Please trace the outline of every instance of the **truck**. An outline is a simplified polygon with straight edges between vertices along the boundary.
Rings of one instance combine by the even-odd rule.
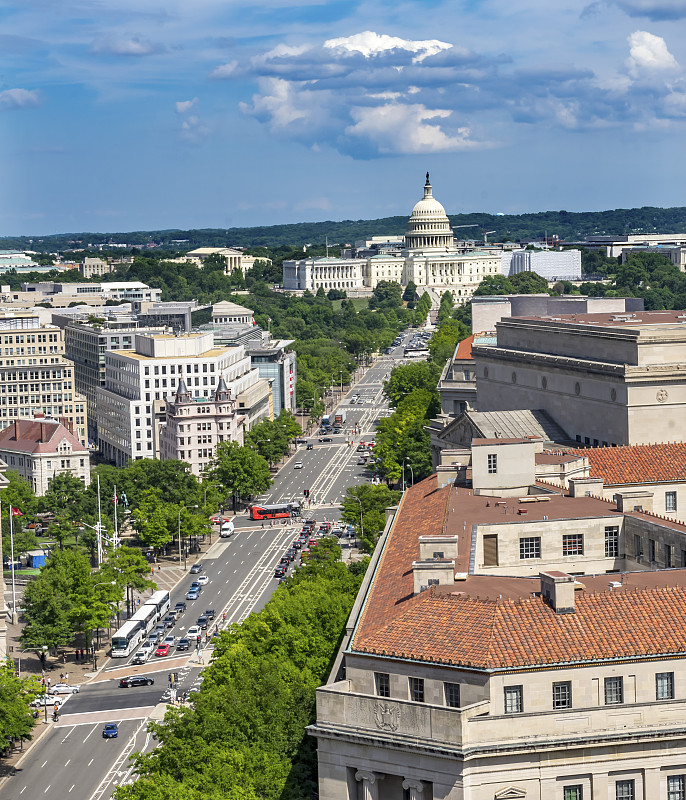
[[[346,413],[345,409],[341,409],[336,411],[334,418],[334,426],[341,426],[345,424],[346,418]]]
[[[320,423],[322,427],[325,427],[330,425],[330,415],[326,414],[321,417],[321,423]]]

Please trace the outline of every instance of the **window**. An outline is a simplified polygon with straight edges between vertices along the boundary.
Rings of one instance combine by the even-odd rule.
[[[643,552],[642,540],[640,535],[634,534],[634,554],[636,558],[642,556]]]
[[[665,567],[670,568],[674,567],[674,547],[669,544],[664,544],[664,551]]]
[[[656,562],[656,541],[649,538],[649,560],[652,562]]]
[[[674,672],[667,672],[665,673],[656,673],[656,700],[665,700],[674,699]]]
[[[497,454],[488,454],[487,458],[488,474],[497,474]]]
[[[564,800],[583,800],[583,787],[580,785],[574,785],[570,786],[564,786]]]
[[[563,535],[563,556],[568,556],[583,555],[583,534],[569,534],[567,535]]]
[[[504,687],[505,707],[505,714],[516,713],[521,713],[523,710],[523,685]]]
[[[605,704],[621,704],[623,701],[623,677],[609,677],[604,679]]]
[[[677,511],[677,495],[676,491],[670,491],[665,493],[665,512],[673,512]]]
[[[635,785],[634,780],[622,780],[616,782],[616,800],[635,800]]]
[[[444,682],[445,701],[447,706],[454,708],[460,708],[460,686],[459,684]]]
[[[684,775],[676,775],[674,776],[668,776],[667,781],[667,800],[686,800],[686,781]]]
[[[410,695],[412,701],[422,703],[424,702],[424,680],[420,678],[409,677]]]
[[[553,709],[557,709],[572,708],[572,692],[571,681],[553,683]]]
[[[520,539],[520,559],[526,559],[541,558],[541,541],[540,537],[525,537]]]
[[[387,698],[390,697],[390,678],[388,673],[374,673],[376,693],[378,696]]]
[[[610,558],[617,558],[619,555],[619,527],[615,526],[608,527],[605,527],[605,557]]]

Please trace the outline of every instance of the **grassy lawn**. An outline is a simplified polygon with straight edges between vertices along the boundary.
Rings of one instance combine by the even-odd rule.
[[[356,311],[360,311],[362,309],[368,308],[369,302],[369,298],[351,298],[351,302],[352,302]],[[342,300],[336,300],[332,301],[333,309],[337,311],[340,310],[341,306]]]

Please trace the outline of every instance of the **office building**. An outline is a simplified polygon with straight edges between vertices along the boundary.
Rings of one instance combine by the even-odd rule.
[[[273,403],[273,413],[275,417],[283,410],[295,412],[296,406],[297,354],[291,348],[295,340],[272,340],[268,338],[260,344],[251,342],[246,345],[246,352],[250,357],[252,367],[257,369],[261,378],[268,380],[271,386]]]
[[[237,413],[236,404],[224,379],[221,375],[215,391],[210,398],[192,396],[183,380],[178,381],[176,393],[166,401],[165,421],[160,430],[160,458],[181,460],[189,464],[193,474],[200,478],[213,457],[217,444],[225,441],[243,444],[243,427],[246,417]]]
[[[272,413],[271,394],[268,381],[260,379],[258,370],[253,368],[243,347],[215,347],[212,333],[182,335],[134,335],[134,350],[113,350],[105,353],[105,386],[97,389],[99,447],[104,457],[121,467],[133,459],[159,457],[159,426],[166,421],[166,401],[175,395],[181,378],[192,397],[208,399],[214,396],[220,377],[224,378],[248,429],[256,422]]]
[[[317,692],[317,718],[309,732],[317,738],[320,800],[637,800],[677,798],[686,791],[686,743],[682,706],[686,697],[686,568],[686,529],[683,525],[594,497],[603,482],[579,478],[563,493],[535,480],[535,455],[541,444],[516,440],[475,440],[470,449],[448,455],[436,474],[406,491],[397,509],[388,509],[389,520],[368,569],[329,680]]]
[[[45,495],[54,476],[60,474],[69,474],[79,479],[87,487],[90,483],[89,451],[66,426],[57,421],[37,413],[33,419],[17,419],[9,426],[0,431],[0,457],[6,464],[8,468],[14,470],[29,483],[37,496]]]
[[[212,325],[219,325],[236,324],[249,325],[254,324],[254,311],[240,306],[230,301],[221,301],[212,305]]]
[[[576,249],[564,250],[545,250],[539,249],[533,250],[522,249],[503,252],[501,261],[503,274],[508,277],[524,272],[534,272],[550,282],[565,280],[570,281],[579,281],[583,279],[581,268],[581,251]]]
[[[86,257],[79,266],[79,271],[84,278],[88,279],[95,276],[99,276],[113,272],[116,266],[111,262],[97,257]]]

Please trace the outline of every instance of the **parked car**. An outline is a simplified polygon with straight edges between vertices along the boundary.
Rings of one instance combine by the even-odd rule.
[[[204,568],[201,562],[197,562],[191,566],[190,571],[189,569],[190,574],[198,574],[202,572]]]
[[[128,688],[137,686],[150,685],[154,685],[154,680],[152,677],[143,675],[134,675],[121,678],[119,684],[120,688]]]
[[[103,729],[102,733],[102,737],[106,739],[118,738],[118,723],[106,723]]]
[[[185,651],[189,650],[190,646],[190,641],[187,637],[183,637],[178,640],[176,647],[177,651]]]
[[[168,656],[170,651],[170,647],[166,644],[162,643],[157,648],[155,652],[156,657]]]
[[[59,683],[54,685],[50,689],[50,693],[54,695],[58,695],[62,694],[66,695],[79,693],[81,687],[64,683]]]

